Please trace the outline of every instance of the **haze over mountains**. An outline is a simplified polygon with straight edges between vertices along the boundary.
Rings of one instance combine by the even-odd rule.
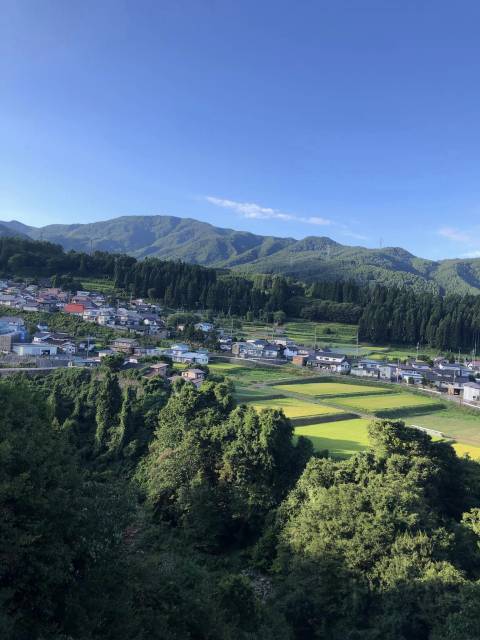
[[[327,237],[307,237],[301,240],[260,235],[218,227],[194,219],[157,215],[153,216],[126,216],[88,224],[50,225],[38,228],[25,225],[18,221],[0,222],[0,236],[16,235],[55,242],[67,249],[86,251],[94,250],[127,253],[138,258],[153,257],[182,260],[207,266],[230,268],[246,272],[267,273],[283,273],[306,281],[344,279],[352,278],[361,283],[376,282],[388,285],[407,285],[419,290],[455,293],[480,293],[480,259],[456,259],[433,261],[416,257],[404,249],[393,247],[377,249],[342,245]]]

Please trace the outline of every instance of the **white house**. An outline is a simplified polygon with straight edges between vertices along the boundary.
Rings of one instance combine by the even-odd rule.
[[[333,372],[342,373],[350,373],[351,366],[345,354],[340,354],[328,351],[316,351],[314,356],[309,358],[308,363],[315,367],[329,370]]]
[[[480,384],[472,382],[468,382],[463,385],[463,399],[468,402],[472,401],[476,402],[480,402]]]
[[[14,344],[12,347],[12,351],[18,355],[23,356],[48,356],[57,354],[58,348],[56,345],[44,344],[37,344],[32,343],[28,344]]]
[[[200,322],[194,325],[195,330],[199,330],[206,333],[213,331],[214,327],[215,326],[211,323],[207,322]]]
[[[173,362],[188,364],[208,364],[209,358],[207,354],[205,353],[186,351],[188,352],[182,352],[171,356]]]

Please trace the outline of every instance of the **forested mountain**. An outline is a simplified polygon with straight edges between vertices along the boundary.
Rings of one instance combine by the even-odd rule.
[[[28,236],[12,228],[7,224],[0,223],[0,237],[28,237]]]
[[[342,245],[326,237],[308,237],[301,240],[256,235],[251,233],[221,228],[192,219],[167,216],[128,216],[89,224],[51,225],[40,228],[30,227],[16,221],[0,223],[3,227],[35,239],[44,239],[60,244],[65,248],[83,251],[98,250],[125,253],[139,258],[154,257],[177,259],[206,266],[226,267],[251,273],[279,273],[296,277],[304,281],[353,279],[361,284],[374,283],[390,286],[410,286],[416,290],[443,293],[480,293],[480,259],[445,260],[436,262],[416,257],[401,248],[368,249],[363,247]]]

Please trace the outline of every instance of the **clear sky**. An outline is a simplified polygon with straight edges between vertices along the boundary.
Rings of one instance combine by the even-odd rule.
[[[36,225],[93,221],[129,214],[168,214],[193,217],[218,225],[283,236],[327,235],[345,244],[402,246],[421,256],[437,258],[480,254],[480,5],[479,1],[407,0],[154,0],[81,0],[0,0],[0,219],[16,219]]]

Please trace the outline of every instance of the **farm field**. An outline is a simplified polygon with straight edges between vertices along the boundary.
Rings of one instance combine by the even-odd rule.
[[[363,418],[354,419],[320,424],[315,425],[301,426],[295,428],[295,435],[308,437],[313,443],[315,450],[319,451],[327,449],[332,457],[344,458],[367,448],[369,443],[367,428],[371,420]]]
[[[102,293],[109,294],[113,293],[115,289],[113,280],[98,278],[84,278],[80,277],[80,282],[84,290],[91,291],[97,291]]]
[[[338,382],[323,382],[305,383],[304,382],[297,384],[279,384],[274,386],[275,389],[306,395],[310,395],[316,397],[341,397],[355,395],[360,395],[364,396],[382,394],[380,395],[391,394],[393,391],[386,387],[379,387]]]
[[[268,383],[266,382],[286,380],[304,375],[304,372],[297,367],[285,365],[275,367],[249,366],[234,363],[222,362],[212,362],[208,365],[211,372],[231,377],[236,382],[243,385],[247,384]]]
[[[316,340],[318,347],[327,347],[336,351],[341,351],[349,355],[357,354],[357,326],[342,323],[328,322],[319,322],[298,320],[286,322],[283,326],[278,327],[260,322],[242,322],[242,329],[238,330],[237,334],[241,339],[260,338],[272,339],[272,337],[286,337],[306,346],[313,346]],[[362,356],[368,356],[374,359],[388,359],[392,360],[403,359],[416,354],[416,346],[405,346],[387,345],[381,346],[360,342],[358,346],[358,354]],[[433,357],[439,354],[435,351],[428,347],[421,347],[421,353]]]
[[[437,430],[453,438],[475,446],[480,446],[480,412],[478,415],[462,410],[454,405],[447,404],[444,410],[411,417],[408,419],[408,423]]]
[[[257,411],[268,408],[282,409],[287,417],[293,419],[302,417],[339,414],[344,412],[333,407],[323,405],[316,403],[310,403],[299,400],[295,398],[286,398],[258,401],[254,401],[251,403]]]
[[[343,396],[339,401],[344,406],[364,412],[375,414],[380,411],[403,409],[409,409],[429,406],[442,408],[438,400],[429,397],[405,393],[391,393],[389,394],[371,396],[360,396],[344,398]]]
[[[475,460],[480,460],[480,447],[462,443],[456,442],[452,445],[458,456],[462,456],[467,455],[471,458]]]
[[[289,366],[279,368],[261,367],[248,367],[241,364],[219,362],[208,365],[212,372],[229,376],[235,382],[235,397],[239,403],[248,403],[258,409],[267,408],[283,408],[285,413],[294,423],[296,435],[304,435],[310,438],[318,451],[328,449],[333,457],[346,457],[368,446],[367,425],[378,414],[384,412],[405,420],[406,424],[429,428],[439,431],[455,441],[453,445],[459,456],[467,454],[476,459],[480,459],[480,416],[461,409],[453,403],[401,390],[396,387],[380,387],[344,382],[302,382],[308,372]],[[337,420],[343,412],[364,414],[355,419]],[[295,423],[305,421],[319,415],[319,422],[304,426]],[[290,381],[297,376],[300,382],[282,384],[282,380]],[[290,392],[304,397],[293,397]]]

